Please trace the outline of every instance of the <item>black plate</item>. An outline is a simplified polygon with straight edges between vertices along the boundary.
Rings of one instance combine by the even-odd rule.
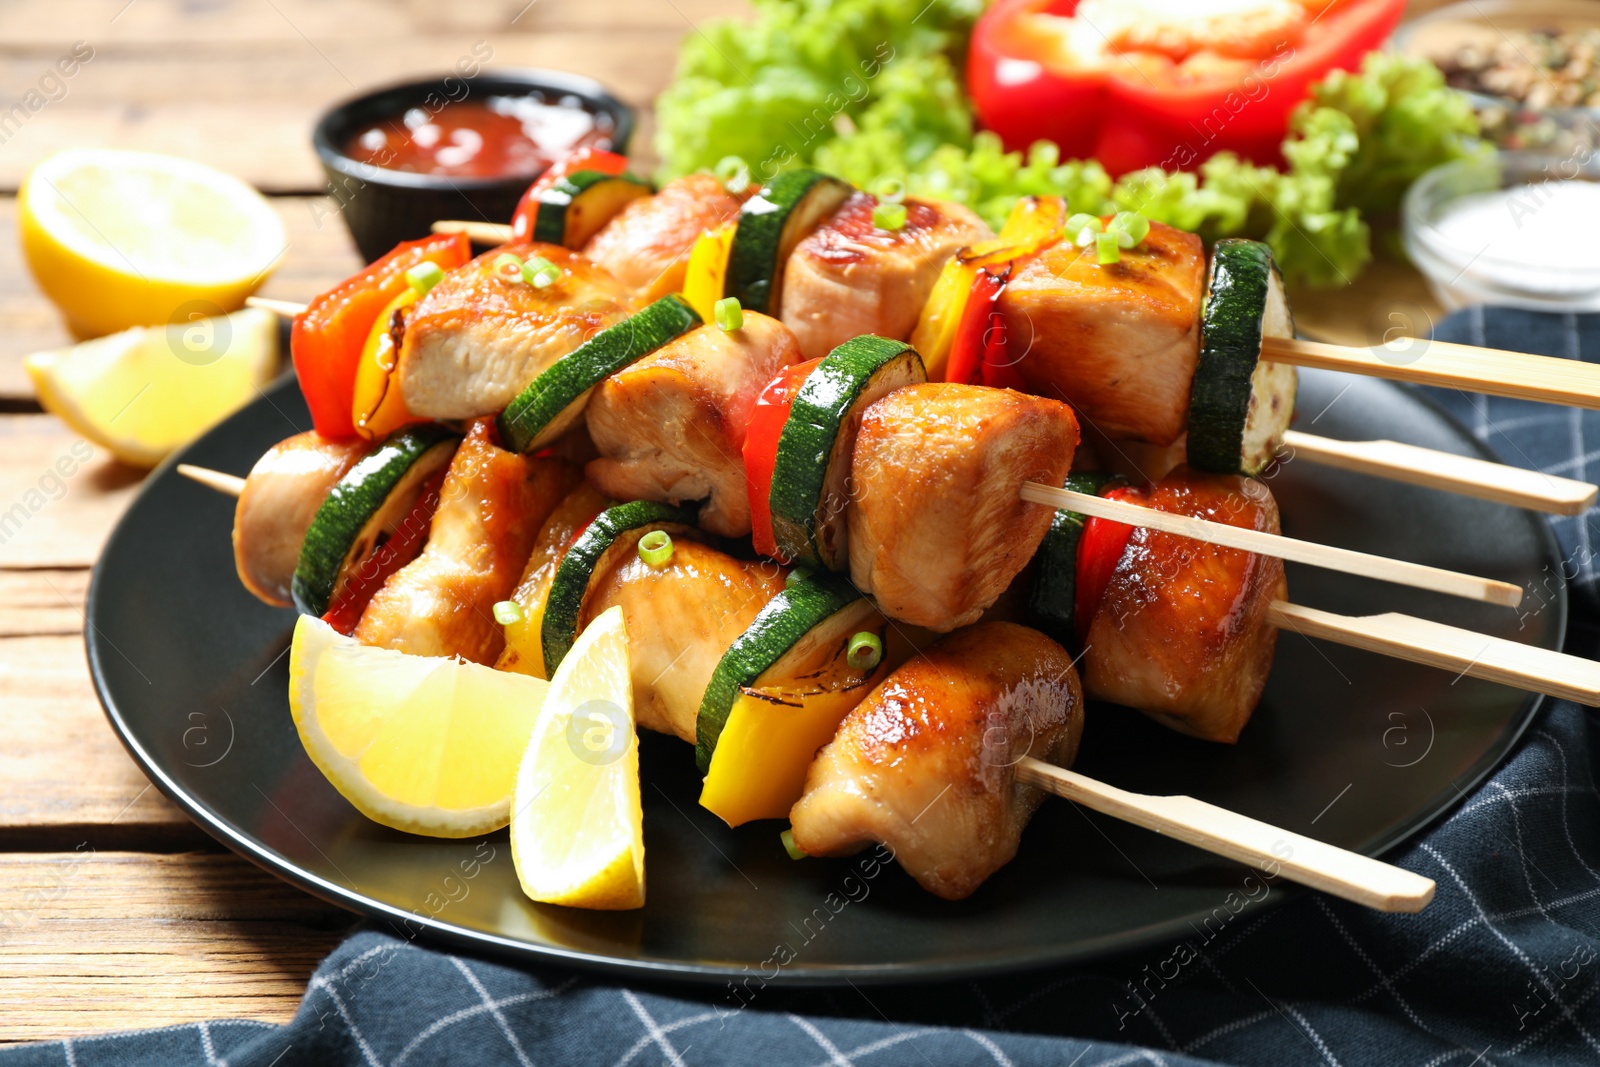
[[[862,871],[862,861],[789,861],[770,822],[731,831],[698,806],[691,748],[655,735],[642,744],[649,906],[635,913],[592,913],[530,903],[518,890],[504,830],[478,842],[433,840],[389,831],[364,819],[327,784],[303,753],[286,705],[287,647],[294,615],[259,604],[237,582],[230,549],[232,502],[173,473],[170,464],[154,475],[108,542],[89,593],[88,656],[102,702],[129,751],[160,788],[227,846],[317,895],[397,925],[529,959],[560,960],[633,973],[706,979],[760,972],[777,980],[814,983],[951,977],[1084,959],[1193,933],[1215,910],[1261,892],[1245,868],[1059,801],[1047,802],[1027,830],[1017,859],[961,904],[932,898],[895,867]],[[1517,691],[1285,634],[1266,697],[1236,748],[1187,740],[1121,708],[1091,707],[1079,769],[1118,785],[1147,792],[1186,793],[1367,854],[1380,853],[1420,830],[1495,766],[1534,716],[1539,701]],[[1560,573],[1556,546],[1542,518],[1512,509],[1290,461],[1272,483],[1290,534],[1532,585]],[[1294,566],[1290,582],[1296,602],[1351,613],[1402,610],[1549,648],[1560,648],[1566,617],[1565,589],[1557,585],[1516,612]],[[1302,372],[1300,426],[1337,438],[1395,437],[1426,446],[1487,456],[1464,431],[1414,393],[1376,381]],[[183,460],[240,474],[273,442],[310,424],[298,391],[287,381],[188,448]]]

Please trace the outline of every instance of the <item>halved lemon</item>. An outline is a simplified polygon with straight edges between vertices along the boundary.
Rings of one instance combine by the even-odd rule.
[[[131,465],[149,467],[249,401],[275,375],[278,362],[278,330],[272,314],[258,309],[246,309],[229,315],[196,320],[181,327],[137,328],[63,349],[31,354],[24,362],[42,405],[88,439],[103,446]]]
[[[32,169],[18,193],[19,228],[26,258],[41,288],[61,310],[77,337],[99,336],[139,325],[157,325],[236,310],[259,287],[284,253],[287,241],[283,224],[262,195],[237,178],[195,162],[153,153],[105,149],[72,149],[50,156]]]
[[[345,798],[374,821],[396,829],[437,837],[468,837],[507,825],[518,765],[550,685],[546,682],[451,658],[423,657],[360,644],[315,617],[302,615],[297,622],[290,652],[290,706],[301,740],[314,763]]]
[[[583,631],[556,671],[517,778],[510,833],[514,864],[525,894],[537,901],[594,909],[619,910],[644,906],[644,854],[638,756],[627,640],[621,607],[611,607]]]

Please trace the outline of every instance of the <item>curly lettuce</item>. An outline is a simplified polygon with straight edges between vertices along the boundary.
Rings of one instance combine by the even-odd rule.
[[[1369,219],[1394,213],[1409,183],[1435,165],[1478,150],[1476,117],[1427,60],[1380,52],[1368,54],[1359,72],[1335,71],[1319,82],[1293,115],[1282,151],[1285,167],[1258,166],[1221,152],[1190,173],[1148,168],[1112,181],[1096,161],[1061,161],[1056,145],[1041,141],[1025,153],[1004,151],[996,136],[972,130],[971,110],[960,81],[961,54],[982,0],[756,0],[754,22],[713,22],[686,38],[674,83],[657,99],[658,143],[664,178],[712,166],[729,154],[746,160],[759,181],[792,166],[813,165],[865,187],[896,177],[915,195],[949,198],[969,205],[996,228],[1021,195],[1063,195],[1077,212],[1135,211],[1212,239],[1234,235],[1265,240],[1290,282],[1321,286],[1348,283],[1372,257]]]

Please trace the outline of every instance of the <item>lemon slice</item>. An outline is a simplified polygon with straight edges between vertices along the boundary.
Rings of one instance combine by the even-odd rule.
[[[313,616],[302,615],[297,622],[290,653],[290,706],[301,740],[311,759],[345,798],[375,822],[400,830],[437,837],[468,837],[506,825],[518,766],[549,686],[546,682],[452,658],[424,657],[359,644]]]
[[[225,316],[198,320],[181,327],[137,328],[65,349],[34,353],[24,362],[43,406],[67,422],[74,430],[133,465],[149,467],[249,401],[274,374],[278,363],[278,331],[273,315],[258,309],[248,309]]]
[[[556,671],[518,773],[510,832],[514,864],[525,893],[535,901],[615,911],[644,905],[644,852],[638,761],[627,638],[620,606],[601,613],[581,634]]]
[[[105,149],[73,149],[48,157],[30,172],[18,194],[19,229],[26,258],[41,288],[60,308],[77,337],[97,336],[139,325],[157,325],[236,310],[260,286],[285,251],[287,241],[283,224],[264,198],[249,185],[215,169],[183,159],[150,153]]]

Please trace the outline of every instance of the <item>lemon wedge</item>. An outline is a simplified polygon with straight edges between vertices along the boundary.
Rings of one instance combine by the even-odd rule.
[[[517,776],[510,835],[514,864],[524,891],[532,900],[592,909],[619,910],[644,906],[644,857],[638,759],[627,639],[621,607],[614,607],[601,614],[583,631],[556,671]]]
[[[423,657],[360,644],[315,617],[303,615],[297,621],[290,652],[290,706],[302,743],[315,764],[346,799],[375,822],[397,829],[437,837],[466,837],[488,832],[507,824],[518,765],[549,687],[547,682],[451,658]]]
[[[274,315],[258,309],[247,309],[223,317],[200,319],[180,327],[136,328],[68,348],[32,354],[24,362],[42,405],[86,438],[108,449],[125,462],[148,468],[249,401],[275,374],[278,362],[278,333]]]
[[[235,311],[262,283],[284,253],[287,241],[283,224],[263,196],[239,179],[192,161],[152,153],[105,149],[73,149],[50,156],[33,168],[18,193],[19,228],[26,259],[41,288],[59,308],[78,337],[98,336],[138,325],[157,325]]]

